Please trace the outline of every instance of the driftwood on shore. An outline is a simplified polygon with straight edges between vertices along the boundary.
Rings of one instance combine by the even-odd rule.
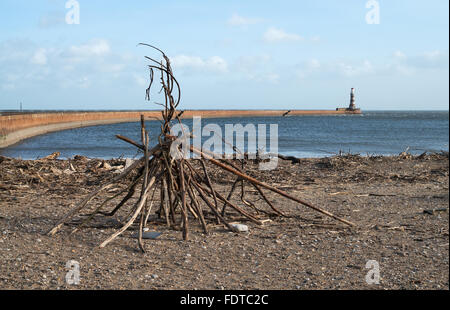
[[[180,147],[174,147],[175,137],[171,135],[172,122],[181,123],[180,114],[177,110],[181,96],[180,86],[173,73],[170,61],[163,51],[150,45],[143,44],[159,51],[163,58],[161,62],[149,57],[150,83],[146,91],[146,99],[150,100],[154,78],[159,77],[164,100],[162,113],[161,130],[156,147],[149,149],[149,135],[145,126],[145,118],[141,116],[141,141],[137,142],[117,134],[119,139],[136,147],[144,153],[143,157],[106,183],[102,184],[66,215],[47,233],[53,235],[88,206],[95,197],[101,196],[104,191],[112,188],[121,182],[127,182],[127,186],[112,197],[107,198],[74,229],[73,233],[93,219],[95,215],[112,216],[128,202],[136,192],[140,190],[138,198],[125,220],[123,226],[102,243],[99,247],[104,247],[125,231],[135,222],[139,224],[138,237],[139,248],[144,252],[143,233],[154,206],[152,198],[156,191],[160,190],[160,202],[156,213],[165,220],[169,227],[181,229],[184,240],[189,240],[189,221],[193,218],[199,221],[205,234],[209,233],[206,213],[212,214],[215,222],[231,230],[235,229],[228,217],[227,208],[241,217],[258,225],[262,225],[266,219],[261,217],[261,209],[245,199],[245,184],[250,185],[256,189],[257,193],[269,207],[270,212],[262,212],[267,216],[285,216],[266,196],[262,190],[267,190],[312,209],[349,226],[354,226],[354,224],[327,211],[292,195],[278,188],[265,183],[245,173],[244,160],[240,166],[225,158],[217,159],[214,155],[191,146],[189,152],[198,155],[196,159],[175,158],[173,152],[181,152]],[[227,196],[222,195],[213,184],[208,169],[208,163],[234,175],[235,179]],[[230,198],[240,185],[240,197],[243,207],[233,203]],[[122,200],[109,212],[105,211],[108,201],[123,196]],[[190,137],[190,132],[184,135]]]

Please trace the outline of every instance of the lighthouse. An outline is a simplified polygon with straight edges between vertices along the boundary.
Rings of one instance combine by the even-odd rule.
[[[355,100],[355,88],[351,88],[350,97],[350,103],[348,107],[344,108],[336,108],[336,111],[343,113],[352,114],[361,114],[361,110],[360,109],[356,107]]]
[[[349,110],[356,110],[355,99],[355,90],[356,89],[352,88],[351,87],[350,100]]]

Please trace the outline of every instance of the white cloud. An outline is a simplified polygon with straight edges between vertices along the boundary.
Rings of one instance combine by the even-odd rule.
[[[264,74],[257,79],[257,81],[265,81],[276,84],[279,82],[280,76],[279,74],[273,73],[267,73],[269,74]]]
[[[240,76],[248,80],[258,81],[259,82],[263,81],[267,81],[275,83],[280,79],[279,75],[273,72],[272,69],[273,62],[271,56],[267,54],[262,54],[260,55],[247,55],[239,57],[236,62],[232,65],[233,71],[234,71],[240,74],[236,76]]]
[[[233,16],[228,20],[228,24],[232,26],[246,26],[260,23],[261,21],[262,23],[262,19],[258,18],[253,18],[243,17],[235,13],[235,14],[231,15]]]
[[[109,53],[111,49],[109,44],[106,40],[100,39],[96,39],[86,44],[77,46],[72,46],[69,48],[69,52],[72,56],[79,57],[99,56],[103,56]]]
[[[423,53],[423,55],[420,55],[419,59],[417,59],[415,63],[420,66],[430,68],[437,68],[439,67],[448,69],[449,63],[449,55],[448,50],[446,51],[434,50],[436,51],[431,51]]]
[[[412,56],[407,55],[402,51],[397,50],[388,57],[380,61],[376,62],[368,60],[359,60],[339,59],[322,62],[316,59],[311,59],[298,64],[295,69],[295,75],[301,79],[312,77],[338,77],[353,78],[364,77],[373,75],[384,76],[412,76],[422,74],[426,71],[433,70],[448,70],[448,51],[438,51],[424,52],[418,55]]]
[[[271,43],[276,42],[294,42],[304,40],[302,39],[304,38],[297,34],[289,33],[277,28],[271,27],[265,32],[264,36],[264,40]]]
[[[134,74],[133,76],[138,86],[144,87],[148,87],[149,83],[149,80],[145,79],[144,77],[137,74]]]
[[[48,12],[41,16],[39,20],[38,26],[41,28],[51,28],[60,26],[65,25],[65,17],[64,19],[66,12],[63,10],[59,11],[56,11]]]
[[[322,65],[319,60],[315,59],[311,59],[306,61],[302,64],[297,66],[298,68],[295,73],[296,73],[297,77],[301,78],[302,79],[307,77],[318,72]]]
[[[37,82],[42,83],[51,83],[51,85],[63,87],[90,88],[95,86],[95,84],[104,84],[111,79],[115,79],[127,74],[125,70],[128,67],[133,66],[134,62],[123,57],[119,54],[113,53],[108,41],[102,39],[98,39],[83,44],[54,48],[40,47],[31,41],[10,41],[0,42],[0,84],[3,89],[11,89],[14,85],[17,89]],[[20,79],[20,83],[16,82]]]
[[[423,54],[425,58],[426,59],[430,61],[434,61],[440,58],[444,55],[441,51],[438,50],[434,50],[436,51],[426,52]]]
[[[402,60],[406,59],[406,55],[401,51],[397,50],[398,51],[395,51],[393,55],[395,59]]]
[[[115,74],[117,74],[121,72],[125,69],[126,65],[124,64],[106,63],[104,63],[98,67],[103,72]]]
[[[320,68],[321,64],[319,60],[315,59],[309,59],[311,60],[307,61],[307,67],[310,69],[314,69],[312,70]]]
[[[354,77],[362,75],[369,74],[374,72],[374,68],[370,61],[366,60],[361,64],[351,64],[343,62],[339,62],[336,67],[338,72],[339,73],[344,76],[349,77]]]
[[[174,68],[187,69],[187,70],[200,71],[214,72],[219,73],[224,73],[228,71],[228,66],[226,61],[222,58],[218,56],[214,56],[207,59],[202,58],[197,56],[189,56],[181,54],[170,58],[172,64]]]
[[[409,75],[416,73],[420,69],[424,70],[447,69],[449,64],[448,59],[448,51],[434,50],[436,51],[430,51],[424,52],[418,55],[412,56],[408,56],[402,52],[398,51],[394,52],[392,61],[386,65],[385,71],[389,71]]]
[[[46,49],[42,48],[39,48],[34,54],[31,59],[30,62],[33,64],[42,65],[46,65],[47,63],[47,53]]]
[[[361,76],[368,75],[372,74],[376,72],[376,68],[370,61],[366,60],[361,62],[340,60],[331,62],[323,63],[316,59],[310,59],[296,66],[295,73],[297,77],[302,79],[307,78],[312,76],[321,77],[325,76],[328,77],[332,76],[337,77],[348,77],[353,78]]]
[[[14,83],[3,83],[5,84],[1,84],[1,88],[6,91],[13,90],[14,90],[16,86],[15,85]]]

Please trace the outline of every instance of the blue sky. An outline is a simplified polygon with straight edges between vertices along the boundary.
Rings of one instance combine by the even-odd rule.
[[[80,24],[66,24],[66,0],[1,0],[0,5],[0,109],[18,109],[20,101],[26,109],[157,109],[155,104],[144,100],[148,74],[144,56],[160,57],[151,50],[137,45],[141,41],[162,48],[172,60],[174,71],[182,86],[183,95],[180,109],[331,109],[348,105],[350,87],[356,87],[357,105],[366,110],[437,109],[448,110],[449,92],[449,2],[445,0],[378,0],[380,24],[368,24],[365,16],[374,9],[366,7],[368,0],[274,1],[160,1],[78,0],[80,7]]]

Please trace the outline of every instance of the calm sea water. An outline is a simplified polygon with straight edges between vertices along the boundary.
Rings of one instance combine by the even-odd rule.
[[[449,151],[449,111],[368,111],[360,115],[310,116],[236,118],[202,119],[202,126],[211,123],[220,125],[224,133],[224,124],[278,124],[279,137],[278,141],[280,154],[291,155],[299,157],[324,157],[343,152],[358,153],[362,155],[387,155],[398,154],[409,148],[409,152],[417,154],[427,151]],[[83,155],[88,157],[105,159],[121,157],[132,158],[139,155],[134,147],[115,138],[116,133],[140,141],[140,124],[136,122],[88,127],[52,133],[32,138],[5,149],[0,149],[0,155],[11,157],[27,159],[34,159],[44,157],[58,150],[63,158],[69,158],[75,155]],[[150,132],[150,138],[156,145],[156,135],[159,131],[160,122],[156,121],[148,121],[147,126]],[[192,128],[192,121],[186,119],[185,124]],[[209,137],[205,137],[203,142]]]

